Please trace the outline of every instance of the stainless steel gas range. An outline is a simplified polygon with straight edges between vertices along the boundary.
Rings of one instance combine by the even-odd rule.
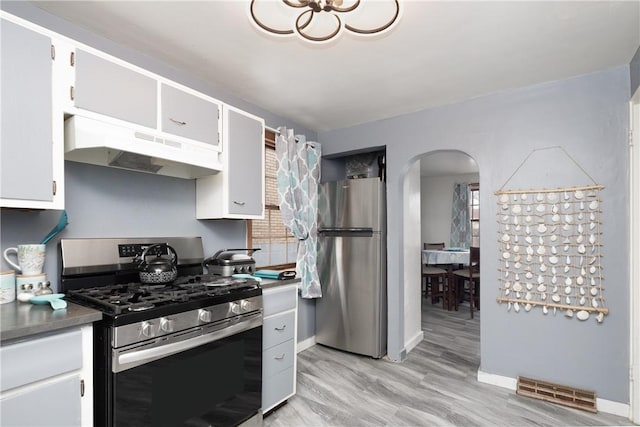
[[[102,310],[104,319],[94,325],[94,420],[96,426],[258,426],[262,424],[261,402],[262,346],[262,292],[256,281],[202,274],[203,249],[201,238],[71,239],[61,239],[62,280],[61,289],[70,301]],[[160,261],[170,257],[172,248],[176,254],[177,278],[169,283],[141,283],[138,267],[142,253],[154,243],[152,258]]]

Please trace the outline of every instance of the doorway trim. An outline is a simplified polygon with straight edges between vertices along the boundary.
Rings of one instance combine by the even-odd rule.
[[[630,103],[629,144],[630,171],[629,175],[630,237],[629,255],[630,277],[630,376],[630,383],[629,390],[630,402],[629,419],[636,424],[640,424],[640,265],[637,261],[640,257],[640,87],[632,97]]]

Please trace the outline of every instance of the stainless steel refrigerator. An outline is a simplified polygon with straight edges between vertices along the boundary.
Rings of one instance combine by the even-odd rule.
[[[386,255],[386,199],[385,184],[378,178],[362,178],[320,184],[318,214],[319,251],[317,264],[323,297],[316,300],[316,342],[333,348],[378,358],[384,356],[387,350]]]

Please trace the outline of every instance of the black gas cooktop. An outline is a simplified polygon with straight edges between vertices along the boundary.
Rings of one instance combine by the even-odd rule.
[[[262,294],[257,281],[250,278],[240,279],[210,275],[192,275],[177,278],[174,282],[164,285],[152,285],[140,283],[133,283],[106,285],[76,289],[67,291],[67,299],[101,310],[107,316],[133,321],[133,318],[143,318],[169,314],[210,305],[219,304]]]

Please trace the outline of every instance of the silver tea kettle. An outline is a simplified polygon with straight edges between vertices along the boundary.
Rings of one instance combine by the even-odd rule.
[[[140,281],[146,284],[160,284],[172,282],[177,278],[177,265],[178,257],[176,252],[170,245],[163,243],[159,243],[148,246],[142,253],[139,258],[138,268]],[[168,252],[172,258],[163,258],[160,254],[156,254],[156,257],[147,262],[147,256],[151,256],[150,251],[158,247],[166,247]]]

